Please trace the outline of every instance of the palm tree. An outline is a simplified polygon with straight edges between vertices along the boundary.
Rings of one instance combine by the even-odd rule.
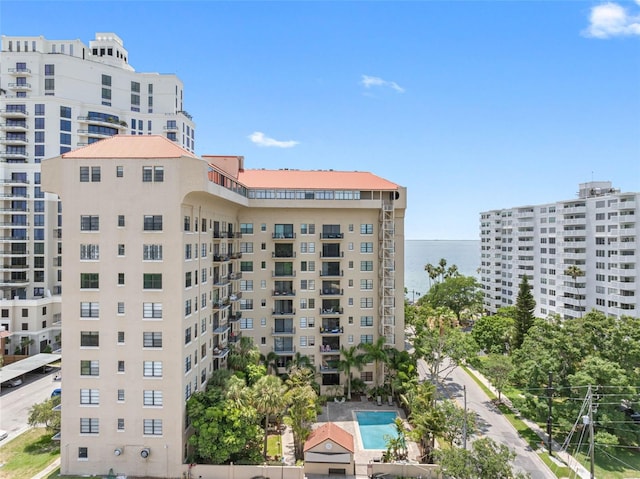
[[[273,351],[271,351],[265,356],[261,354],[261,359],[267,369],[268,374],[277,374],[278,366],[279,355]]]
[[[565,270],[564,274],[571,277],[573,280],[573,285],[576,290],[577,296],[578,296],[579,308],[580,317],[582,317],[581,297],[578,285],[576,282],[577,278],[585,276],[585,272],[576,265],[571,265]]]
[[[236,371],[244,371],[249,364],[258,364],[260,359],[259,349],[255,345],[252,338],[243,336],[240,340],[233,345],[227,361],[230,368]]]
[[[294,366],[300,369],[305,368],[309,369],[313,369],[313,365],[310,359],[307,355],[303,355],[298,352],[296,352],[292,360],[287,363],[287,367],[290,371]]]
[[[386,339],[384,336],[380,336],[374,343],[360,343],[357,347],[365,352],[363,361],[369,362],[373,361],[374,363],[375,376],[374,380],[376,389],[379,387],[379,380],[382,375],[379,371],[380,364],[384,364],[387,360],[388,356],[387,357]]]
[[[351,390],[352,380],[351,369],[354,368],[361,372],[364,364],[362,360],[364,355],[357,354],[358,349],[357,346],[352,346],[348,349],[345,349],[342,345],[340,352],[341,358],[338,363],[338,370],[345,373],[347,381],[347,396],[350,401],[351,399]]]
[[[400,351],[394,348],[389,348],[387,351],[387,366],[388,368],[386,378],[390,386],[392,398],[399,387],[401,390],[405,388],[404,384],[414,381],[417,377],[417,367],[416,360],[406,351]]]
[[[269,416],[272,414],[281,414],[286,407],[286,397],[285,399],[286,388],[279,377],[270,375],[266,375],[257,380],[253,388],[256,410],[265,416],[264,431],[264,438],[263,457],[267,460],[267,451]]]

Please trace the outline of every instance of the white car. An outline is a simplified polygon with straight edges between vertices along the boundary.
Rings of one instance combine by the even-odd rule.
[[[4,430],[0,430],[0,442],[8,437],[8,432]]]
[[[21,378],[14,378],[14,379],[7,381],[1,385],[4,387],[11,388],[15,387],[20,386],[23,382]]]

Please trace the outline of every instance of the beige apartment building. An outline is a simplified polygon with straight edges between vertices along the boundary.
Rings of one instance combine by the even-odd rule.
[[[296,355],[308,356],[316,367],[324,393],[346,382],[336,367],[340,349],[385,337],[388,346],[404,349],[404,219],[407,189],[367,172],[277,170],[245,170],[242,156],[206,156],[201,159],[163,136],[116,136],[42,162],[42,190],[59,195],[62,203],[62,286],[63,382],[61,448],[61,474],[106,474],[110,470],[132,476],[178,477],[190,450],[186,442],[191,432],[184,411],[189,396],[204,386],[214,369],[225,368],[230,346],[244,335],[252,338],[265,356],[274,352],[281,372]],[[374,385],[373,363],[359,373],[366,383]]]

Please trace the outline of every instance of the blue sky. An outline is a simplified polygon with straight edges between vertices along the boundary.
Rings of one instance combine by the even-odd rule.
[[[536,1],[277,2],[159,1],[99,1],[45,2],[1,0],[0,5],[0,31],[6,35],[42,35],[51,39],[79,39],[88,44],[96,32],[116,32],[123,40],[135,70],[177,74],[185,83],[185,105],[197,124],[196,153],[244,155],[246,168],[332,169],[370,171],[408,188],[406,239],[478,239],[479,212],[490,209],[548,202],[575,197],[579,182],[608,179],[624,191],[640,191],[640,2]]]

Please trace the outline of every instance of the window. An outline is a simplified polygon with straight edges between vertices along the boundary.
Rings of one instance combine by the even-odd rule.
[[[253,224],[251,223],[241,223],[240,226],[240,233],[245,234],[253,234]]]
[[[85,405],[99,405],[100,401],[100,395],[98,389],[80,389],[80,404]]]
[[[118,331],[117,334],[117,343],[120,344],[120,345],[125,343],[125,332],[123,331]]]
[[[253,242],[241,242],[240,245],[240,252],[243,253],[253,253]]]
[[[361,242],[360,245],[360,252],[363,253],[372,253],[373,251],[373,243],[371,242]]]
[[[80,273],[80,289],[99,289],[99,273]]]
[[[125,216],[123,215],[118,215],[117,220],[117,226],[120,227],[124,227],[125,225]]]
[[[143,276],[143,289],[162,289],[162,273],[144,273]]]
[[[80,434],[99,434],[99,418],[80,418]]]
[[[373,335],[361,335],[360,338],[360,344],[373,344]]]
[[[185,288],[188,288],[192,286],[192,272],[186,272],[185,275]]]
[[[124,389],[118,389],[117,392],[117,401],[122,402],[125,400],[125,393]]]
[[[118,244],[118,256],[125,256],[125,245],[123,244]]]
[[[192,362],[191,355],[187,355],[189,356],[185,357],[185,373],[189,372],[191,370],[192,366]]]
[[[372,290],[373,288],[373,280],[371,279],[361,279],[360,282],[360,289],[363,290]]]
[[[99,231],[99,216],[95,215],[81,215],[81,231]]]
[[[373,325],[373,317],[371,316],[361,316],[360,321],[360,326],[363,327],[372,327]]]
[[[123,418],[118,418],[117,421],[117,430],[120,431],[124,431],[125,429],[125,419]]]
[[[162,391],[154,390],[143,390],[143,406],[163,406],[163,395]]]
[[[99,347],[99,332],[95,331],[81,331],[81,336],[80,347]]]
[[[189,327],[185,329],[185,344],[187,344],[191,342],[192,335],[191,331],[191,327]]]
[[[191,299],[187,299],[186,301],[185,299],[185,316],[187,316],[191,314],[192,312],[192,301]]]
[[[144,231],[162,231],[163,224],[163,219],[162,215],[144,215]]]
[[[62,106],[60,106],[60,117],[63,118],[71,118],[72,114],[72,111],[70,107]]]
[[[253,319],[249,318],[240,318],[240,329],[253,329]]]
[[[144,377],[162,377],[162,361],[144,361],[143,366],[143,373]]]
[[[162,245],[158,244],[144,244],[143,247],[143,259],[148,261],[155,260],[155,261],[163,259],[162,249]]]
[[[117,178],[121,178],[124,176],[123,173],[123,166],[116,166],[116,176]]]
[[[86,166],[81,166],[80,169],[80,182],[89,182],[90,178],[90,168]]]
[[[162,348],[162,332],[143,332],[143,347],[148,348]]]
[[[364,382],[372,382],[373,380],[373,372],[369,371],[367,372],[361,372],[360,375],[360,379]]]
[[[120,374],[121,373],[125,372],[125,361],[123,360],[119,360],[117,364],[117,370]]]
[[[96,244],[80,244],[80,260],[95,260],[100,259],[100,246]]]
[[[80,460],[84,460],[88,459],[88,448],[86,447],[78,447],[78,459]]]
[[[243,272],[252,272],[253,270],[253,262],[251,261],[241,261],[240,266],[240,270]]]
[[[361,261],[360,264],[360,271],[373,271],[373,261]]]
[[[164,166],[157,166],[153,167],[149,166],[143,166],[142,179],[143,182],[164,182]]]
[[[152,318],[157,319],[162,318],[162,303],[155,303],[147,302],[143,304],[143,318]]]
[[[80,316],[83,318],[99,318],[99,302],[81,302],[80,307]]]
[[[125,283],[125,273],[118,273],[118,285],[124,285]]]
[[[143,435],[162,435],[162,419],[143,419]]]
[[[365,234],[373,234],[373,224],[361,224],[360,227],[360,233],[364,235]]]
[[[100,182],[101,180],[101,167],[97,166],[93,167],[91,167],[91,182]]]
[[[102,83],[100,83],[104,86],[109,86],[109,88],[112,84],[112,79],[110,75],[108,75],[102,74]]]
[[[80,376],[99,376],[99,361],[95,360],[81,360],[80,365],[81,369]]]

